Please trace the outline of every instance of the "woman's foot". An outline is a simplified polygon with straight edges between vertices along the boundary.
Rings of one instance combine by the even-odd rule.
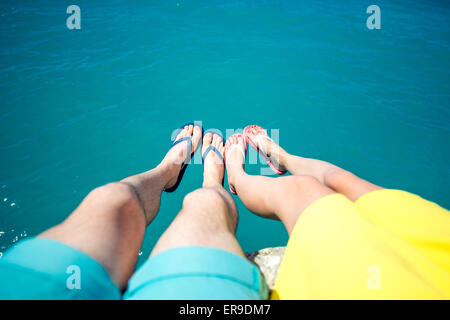
[[[222,159],[219,156],[214,150],[210,150],[207,155],[204,159],[203,187],[214,187],[222,184],[224,175],[224,162],[223,164],[224,148],[222,136],[208,132],[203,137],[202,153],[202,157],[209,146],[214,146],[221,155]]]
[[[232,192],[236,194],[236,189],[234,184],[235,178],[238,175],[244,173],[245,154],[242,153],[245,148],[246,143],[243,135],[234,135],[227,139],[225,146],[226,162],[227,171],[228,175],[228,181]],[[239,145],[240,148],[232,146]]]
[[[186,140],[177,144],[170,149],[158,167],[167,173],[167,182],[165,185],[164,189],[168,189],[175,185],[177,181],[182,165],[188,157],[188,141]],[[197,149],[199,145],[200,140],[202,136],[202,129],[198,126],[191,125],[187,125],[180,131],[175,140],[176,141],[181,139],[185,137],[191,137],[192,148],[191,149],[191,155],[193,155]]]
[[[248,130],[247,134],[247,138],[255,145],[260,147],[262,152],[270,159],[274,166],[282,171],[286,171],[286,161],[288,153],[268,137],[266,130],[258,126],[254,126]],[[257,137],[258,135],[263,136],[258,139]]]

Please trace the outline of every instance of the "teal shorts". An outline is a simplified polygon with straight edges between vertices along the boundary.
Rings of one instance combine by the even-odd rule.
[[[159,299],[176,300],[181,299],[198,300],[215,299],[258,300],[267,298],[267,286],[257,267],[246,259],[230,252],[214,248],[194,246],[176,248],[165,251],[150,258],[130,279],[127,290],[124,295],[124,299]]]
[[[104,267],[95,260],[82,252],[58,241],[42,238],[33,238],[22,241],[12,248],[8,250],[0,260],[0,299],[43,299],[58,300],[65,299],[69,300],[76,299],[81,299],[85,300],[98,299],[104,300],[121,298],[121,293],[118,287],[113,283]]]
[[[237,299],[267,299],[267,286],[257,267],[246,259],[232,253],[214,248],[193,246],[176,248],[161,253],[147,260],[132,277],[124,294],[118,288],[112,281],[104,267],[95,260],[82,252],[58,241],[41,238],[33,238],[22,242],[6,252],[0,260],[0,299],[62,299],[66,300],[79,299],[87,300],[132,299]]]

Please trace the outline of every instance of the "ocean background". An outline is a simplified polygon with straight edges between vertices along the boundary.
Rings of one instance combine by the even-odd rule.
[[[279,129],[279,143],[291,153],[329,161],[381,186],[409,190],[450,209],[450,25],[450,3],[446,1],[355,1],[243,1],[227,0],[129,1],[105,0],[68,2],[58,1],[3,0],[0,5],[0,253],[23,238],[31,237],[64,220],[93,188],[154,167],[168,150],[172,130],[187,122],[202,121],[204,128],[239,129],[251,123],[270,129]],[[202,165],[190,165],[177,192],[163,195],[159,214],[147,230],[139,262],[143,263],[160,235],[175,217],[186,194],[201,186]],[[237,237],[245,251],[286,244],[288,237],[281,223],[256,217],[235,197],[240,215]],[[71,3],[81,7],[81,30],[68,30],[66,9]],[[381,7],[381,30],[368,30],[366,9],[371,3]],[[245,166],[248,172],[258,174],[263,164]]]

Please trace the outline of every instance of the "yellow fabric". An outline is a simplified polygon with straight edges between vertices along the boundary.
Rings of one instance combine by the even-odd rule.
[[[434,203],[404,191],[384,189],[368,193],[353,203],[341,194],[332,194],[320,199],[308,207],[299,218],[290,237],[275,284],[271,299],[450,299],[450,212]]]

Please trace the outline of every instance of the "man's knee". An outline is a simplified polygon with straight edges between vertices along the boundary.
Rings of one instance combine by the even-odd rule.
[[[132,187],[124,183],[116,182],[114,183],[110,183],[97,188],[90,192],[83,202],[84,205],[91,206],[94,212],[122,212],[122,213],[138,211],[142,210],[137,196]]]
[[[186,195],[183,201],[183,208],[190,208],[192,207],[200,209],[205,209],[210,208],[215,210],[213,211],[223,210],[227,210],[227,203],[223,196],[221,195],[219,191],[213,188],[202,188],[194,191]]]
[[[222,188],[202,188],[194,191],[185,196],[183,203],[183,209],[182,211],[191,215],[196,215],[200,217],[200,219],[212,219],[221,224],[225,221],[231,230],[235,230],[237,224],[238,216],[236,205],[230,195]]]

